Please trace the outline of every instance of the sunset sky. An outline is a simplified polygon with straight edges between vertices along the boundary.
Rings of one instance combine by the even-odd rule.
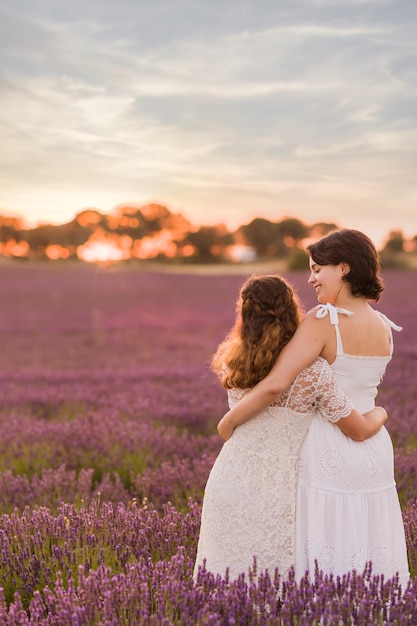
[[[417,2],[413,0],[72,0],[1,0],[1,93],[0,214],[21,215],[31,224],[41,221],[65,222],[87,206],[108,212],[120,204],[158,202],[200,224],[223,222],[233,229],[259,215],[276,221],[290,215],[306,222],[331,221],[343,226],[359,228],[377,240],[394,228],[410,236],[417,233]]]

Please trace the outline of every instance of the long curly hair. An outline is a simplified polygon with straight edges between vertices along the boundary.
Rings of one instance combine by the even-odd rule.
[[[235,324],[225,339],[219,346],[211,361],[211,366],[226,389],[235,388],[247,389],[253,387],[269,373],[282,349],[289,341],[295,332],[301,320],[301,305],[293,289],[280,275],[253,275],[242,285],[237,302]]]

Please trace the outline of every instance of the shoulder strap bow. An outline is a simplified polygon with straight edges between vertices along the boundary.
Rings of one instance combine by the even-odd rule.
[[[354,312],[341,308],[339,308],[329,303],[324,304],[320,304],[316,312],[316,318],[322,319],[328,315],[330,316],[330,322],[333,326],[338,324],[338,314],[344,314],[348,316],[354,315]]]

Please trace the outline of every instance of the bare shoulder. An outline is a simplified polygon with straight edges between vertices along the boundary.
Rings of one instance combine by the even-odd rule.
[[[315,306],[308,310],[306,314],[306,316],[312,315],[315,317],[317,312],[322,308],[321,305],[315,305]]]
[[[327,332],[330,325],[328,316],[317,316],[317,312],[321,309],[320,305],[318,305],[309,310],[305,315],[299,327],[304,327],[304,330],[308,330],[312,329],[316,332]]]
[[[320,307],[315,307],[306,314],[290,343],[293,342],[295,348],[314,357],[323,356],[330,362],[334,360],[336,348],[336,340],[334,330],[329,321],[329,316],[315,316]]]

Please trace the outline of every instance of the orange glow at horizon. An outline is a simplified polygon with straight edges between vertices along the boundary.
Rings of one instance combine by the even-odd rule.
[[[127,260],[131,258],[144,259],[152,259],[162,255],[169,258],[173,258],[178,255],[178,249],[175,240],[175,233],[167,229],[162,230],[156,234],[133,240],[129,235],[118,235],[105,232],[102,228],[98,228],[91,236],[86,243],[78,246],[76,253],[79,259],[88,262],[107,262]],[[181,256],[188,256],[192,252],[188,249],[184,249]]]
[[[173,240],[173,233],[166,229],[153,236],[148,236],[134,242],[134,247],[132,253],[134,257],[144,259],[155,258],[161,254],[169,258],[175,257],[177,253],[177,247]]]
[[[79,259],[89,263],[100,262],[105,262],[127,260],[131,256],[129,251],[124,251],[114,243],[109,241],[96,241],[77,247],[77,255]]]
[[[0,255],[17,257],[22,258],[28,256],[29,252],[29,244],[25,241],[17,242],[13,239],[9,239],[6,243],[0,243]]]
[[[68,259],[70,255],[70,251],[69,249],[59,245],[50,245],[45,248],[45,253],[48,258],[52,260],[64,259]]]

